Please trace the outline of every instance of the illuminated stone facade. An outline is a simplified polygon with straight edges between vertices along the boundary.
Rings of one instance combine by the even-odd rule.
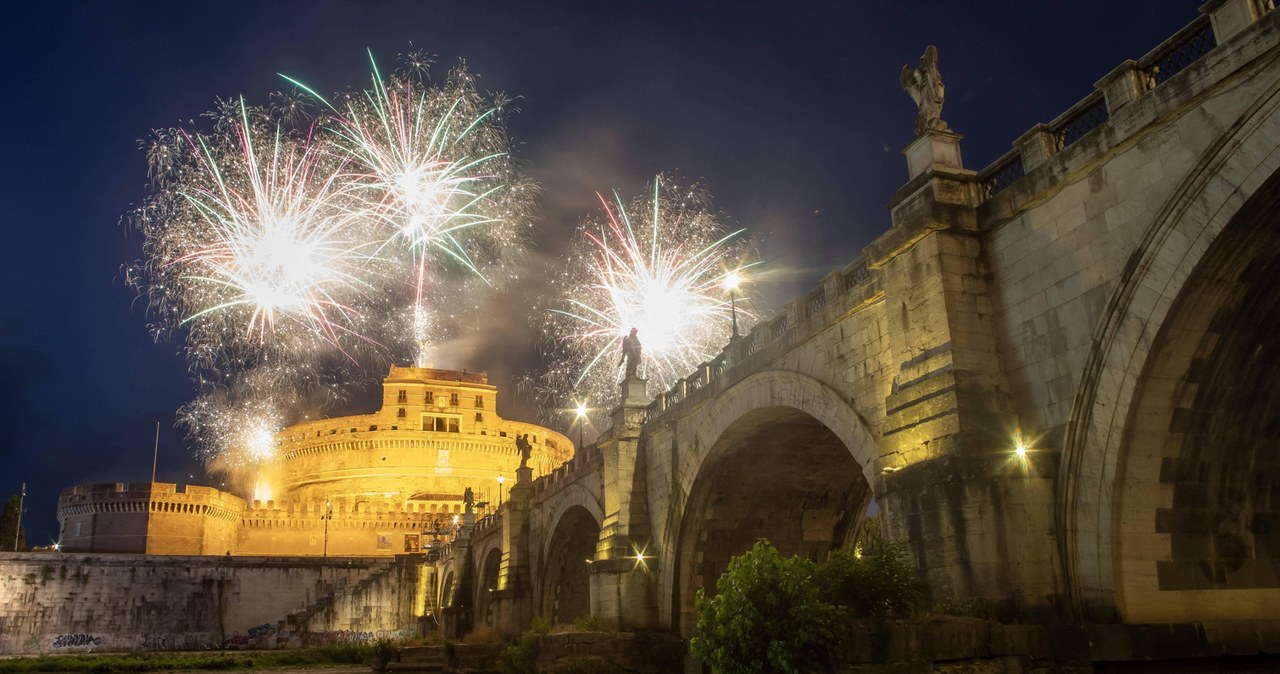
[[[418,551],[423,531],[448,531],[464,508],[464,491],[470,487],[480,510],[496,508],[512,484],[521,459],[515,440],[526,435],[532,451],[528,463],[535,475],[545,474],[574,455],[570,439],[540,426],[501,419],[496,410],[497,387],[489,384],[485,373],[394,366],[384,381],[382,406],[376,413],[302,422],[281,431],[276,437],[277,459],[259,469],[251,502],[213,488],[156,483],[111,484],[73,487],[62,492],[58,511],[63,549],[70,551],[169,554],[293,555],[371,556]]]

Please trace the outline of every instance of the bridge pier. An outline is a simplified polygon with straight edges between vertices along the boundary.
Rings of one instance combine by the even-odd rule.
[[[645,394],[646,380],[630,376],[621,383],[621,403],[614,411],[610,436],[599,443],[603,455],[604,516],[594,559],[591,565],[590,588],[592,613],[602,618],[607,625],[619,630],[649,629],[657,626],[654,573],[654,556],[649,518],[644,457],[639,441],[646,408],[650,402]]]
[[[530,513],[533,490],[532,468],[522,467],[516,470],[516,484],[511,487],[509,497],[502,510],[502,551],[497,588],[493,594],[495,613],[495,627],[502,636],[509,638],[517,636],[529,626],[535,613],[530,566]]]
[[[978,227],[979,186],[976,173],[962,168],[957,134],[930,132],[907,149],[911,179],[892,202],[893,231],[873,245],[870,266],[882,269],[893,375],[879,432],[881,439],[880,479],[877,492],[889,536],[907,539],[939,598],[984,598],[980,610],[1006,619],[1053,616],[1060,601],[1061,588],[1053,534],[1054,481],[1058,452],[1022,436],[1002,368],[995,330],[989,272]]]

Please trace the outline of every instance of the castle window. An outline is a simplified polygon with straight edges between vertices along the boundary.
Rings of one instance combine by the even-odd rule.
[[[453,433],[460,433],[459,423],[459,419],[455,418],[449,418],[448,423],[448,432]]]
[[[446,419],[442,417],[436,417],[434,420],[434,430],[438,432],[444,432],[447,430],[446,425]]]
[[[500,437],[507,437],[507,432],[505,431],[500,431],[499,433]]]
[[[434,391],[427,391],[425,395],[425,403],[429,405],[435,405],[435,398]]]
[[[482,395],[477,395],[475,399],[475,407],[479,409],[484,409],[484,399]]]
[[[459,394],[455,392],[450,394],[450,406],[455,406],[455,407],[459,405]]]
[[[407,390],[399,390],[397,400],[397,402],[402,404],[407,402]]]
[[[480,423],[484,422],[483,421],[483,413],[477,412],[475,414],[475,422]]]
[[[400,418],[405,418],[406,416],[406,412],[405,408],[399,408],[397,413],[397,417]]]

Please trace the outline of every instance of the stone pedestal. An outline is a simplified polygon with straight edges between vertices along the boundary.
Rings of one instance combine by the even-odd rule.
[[[909,172],[909,180],[928,172],[940,169],[963,169],[960,148],[961,135],[953,132],[932,130],[917,139],[902,151],[907,160]]]

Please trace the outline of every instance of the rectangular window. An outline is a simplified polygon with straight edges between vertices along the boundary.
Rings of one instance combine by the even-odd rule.
[[[484,409],[484,399],[482,395],[477,395],[475,399],[475,407],[478,409]]]
[[[435,405],[435,396],[433,391],[427,391],[425,395],[425,403],[429,405]]]
[[[448,423],[448,432],[453,433],[460,433],[459,423],[459,419],[455,418],[449,418]]]
[[[446,432],[446,419],[442,417],[436,417],[434,423],[435,425],[434,430],[437,432]]]
[[[400,418],[405,418],[406,416],[406,409],[404,408],[399,408],[397,413],[397,417]]]
[[[399,390],[398,395],[397,402],[403,404],[407,402],[407,390]]]
[[[459,405],[459,394],[455,392],[450,394],[450,405],[455,407]]]
[[[475,412],[475,422],[480,423],[484,422],[483,421],[483,413],[479,412]]]

